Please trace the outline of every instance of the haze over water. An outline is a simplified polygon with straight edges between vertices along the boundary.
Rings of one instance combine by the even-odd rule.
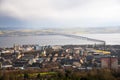
[[[70,37],[67,37],[59,35],[41,35],[37,36],[18,36],[4,37],[0,37],[0,47],[11,47],[15,44],[21,45],[28,44],[37,44],[42,46],[49,45],[74,45],[89,44],[95,44],[95,43],[99,44],[98,42],[86,41],[87,40],[78,39]],[[77,35],[91,38],[96,39],[102,40],[106,41],[107,44],[114,45],[120,45],[120,37],[117,36],[120,36],[120,33],[117,34],[117,33],[114,34],[77,34]]]

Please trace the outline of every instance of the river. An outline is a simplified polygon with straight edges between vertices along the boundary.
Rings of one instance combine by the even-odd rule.
[[[60,35],[39,35],[35,36],[31,35],[33,36],[12,36],[0,37],[0,47],[11,47],[15,44],[21,45],[26,44],[37,44],[42,46],[45,45],[73,45],[88,44],[94,44],[94,42],[85,40],[78,39],[70,37],[68,37]],[[113,34],[74,34],[77,35],[87,37],[95,39],[97,39],[106,41],[107,44],[114,45],[120,45],[120,33],[115,33]]]

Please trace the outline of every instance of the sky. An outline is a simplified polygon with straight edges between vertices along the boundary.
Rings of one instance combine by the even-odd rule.
[[[39,28],[64,28],[83,27],[107,27],[112,26],[112,27],[116,26],[120,26],[120,0],[0,0],[0,28]]]

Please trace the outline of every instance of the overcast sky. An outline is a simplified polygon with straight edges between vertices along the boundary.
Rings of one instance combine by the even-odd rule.
[[[33,28],[33,27],[38,28],[44,27],[46,28],[69,27],[103,27],[116,26],[120,26],[120,0],[0,0],[0,27],[7,27],[11,28],[14,27]]]

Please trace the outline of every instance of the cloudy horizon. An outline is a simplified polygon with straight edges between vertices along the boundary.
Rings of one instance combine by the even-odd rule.
[[[0,0],[0,28],[5,27],[13,28],[11,27],[15,26],[14,27],[33,28],[54,28],[61,27],[61,28],[65,27],[69,28],[76,27],[103,27],[120,26],[120,1],[118,0]]]

